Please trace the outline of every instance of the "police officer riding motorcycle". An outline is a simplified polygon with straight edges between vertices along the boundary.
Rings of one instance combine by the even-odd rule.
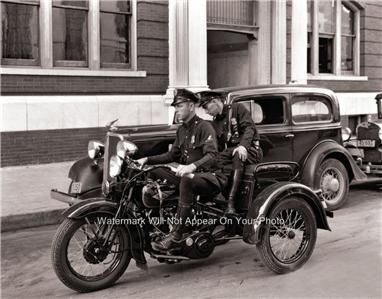
[[[236,202],[235,211],[226,211],[227,202],[222,193],[227,195],[228,177],[232,170],[232,155],[238,154],[239,161],[260,161],[261,153],[252,141],[257,139],[246,134],[241,123],[243,119],[233,111],[232,115],[237,118],[237,130],[234,124],[222,127],[217,136],[211,123],[196,116],[195,106],[199,99],[189,90],[178,90],[173,101],[177,117],[182,124],[177,128],[175,141],[170,151],[163,154],[143,157],[136,143],[140,142],[142,153],[150,141],[165,138],[172,141],[173,133],[163,134],[158,127],[125,129],[114,128],[108,131],[105,151],[102,188],[103,194],[89,198],[77,199],[70,194],[52,190],[53,196],[73,205],[64,212],[64,220],[57,230],[52,246],[52,264],[57,277],[68,287],[79,292],[89,292],[109,287],[120,278],[133,258],[139,268],[147,268],[145,253],[158,261],[172,264],[191,259],[201,259],[209,257],[216,247],[235,239],[242,239],[246,244],[256,245],[260,258],[267,267],[276,273],[288,273],[301,267],[310,258],[316,242],[317,228],[330,230],[323,205],[319,195],[308,187],[294,181],[300,171],[296,162],[272,162],[246,165],[242,182],[235,189],[240,202]],[[219,136],[223,136],[228,148],[233,147],[222,156],[218,151]],[[144,139],[149,129],[153,130],[152,137]],[[239,143],[233,142],[229,135],[239,137]],[[234,105],[226,108],[228,115],[235,109]],[[256,159],[250,160],[252,150]]]
[[[158,164],[174,162],[178,162],[175,173],[168,169],[161,168],[153,171],[153,176],[165,178],[170,183],[179,186],[179,200],[177,216],[179,224],[174,227],[173,231],[162,239],[157,241],[152,244],[153,248],[162,251],[168,250],[173,246],[180,243],[183,233],[187,230],[186,221],[190,218],[194,195],[212,195],[217,194],[223,190],[228,179],[214,166],[214,160],[217,155],[217,144],[215,131],[209,122],[198,117],[195,110],[198,99],[193,93],[185,89],[178,90],[171,105],[175,107],[175,116],[182,124],[177,131],[175,141],[169,152],[159,155],[141,158],[137,161],[140,165],[149,164]]]

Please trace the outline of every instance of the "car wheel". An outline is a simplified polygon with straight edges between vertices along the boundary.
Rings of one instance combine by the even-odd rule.
[[[321,164],[316,173],[316,182],[319,182],[319,187],[322,191],[322,197],[325,201],[329,210],[331,211],[339,208],[344,205],[347,199],[349,188],[349,177],[346,169],[344,165],[339,161],[335,159],[327,159]]]

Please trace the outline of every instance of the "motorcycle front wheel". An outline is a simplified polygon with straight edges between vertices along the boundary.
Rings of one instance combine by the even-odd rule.
[[[269,269],[278,274],[282,274],[294,271],[302,266],[310,257],[314,249],[317,235],[317,226],[315,216],[309,204],[302,199],[294,197],[290,197],[282,200],[275,205],[269,214],[269,218],[264,219],[265,223],[261,240],[257,247],[261,259]]]
[[[60,225],[54,237],[52,245],[52,262],[54,270],[59,279],[68,287],[78,292],[89,292],[94,291],[108,287],[117,281],[127,268],[131,259],[129,252],[129,241],[127,229],[123,226],[112,225],[112,217],[109,215],[100,214],[78,220],[67,219]]]

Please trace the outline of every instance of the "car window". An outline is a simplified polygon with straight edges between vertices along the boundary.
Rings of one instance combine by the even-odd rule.
[[[257,125],[264,125],[281,124],[285,122],[285,104],[284,106],[285,99],[280,96],[266,96],[262,97],[259,97],[248,99],[245,101],[241,101],[240,103],[246,106],[249,111],[250,111],[252,118]]]
[[[297,96],[293,98],[292,105],[292,118],[293,122],[298,123],[311,122],[330,121],[332,118],[332,113],[330,108],[329,103],[326,99],[322,97],[312,96]]]
[[[255,98],[255,104],[259,107],[258,109],[262,111],[262,119],[256,124],[264,125],[277,124],[281,124],[285,122],[284,98],[280,96],[267,96],[263,97]]]
[[[261,122],[263,118],[263,112],[260,106],[252,100],[248,101],[245,101],[239,102],[239,104],[244,106],[250,113],[252,117],[252,118],[256,124]]]

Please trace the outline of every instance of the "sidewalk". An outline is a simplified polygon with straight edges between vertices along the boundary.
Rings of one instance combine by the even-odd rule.
[[[69,206],[64,203],[50,199],[50,189],[56,189],[67,192],[70,181],[67,176],[70,168],[73,162],[58,163],[37,165],[20,166],[0,168],[1,212],[1,231],[7,231],[36,226],[59,223],[61,218],[61,212]]]

